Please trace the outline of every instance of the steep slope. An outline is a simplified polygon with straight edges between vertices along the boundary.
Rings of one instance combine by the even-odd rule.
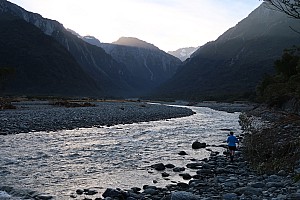
[[[168,51],[169,54],[174,56],[178,58],[182,61],[184,61],[189,58],[190,58],[190,56],[199,48],[197,47],[189,47],[185,48],[181,48],[175,51]]]
[[[87,76],[69,52],[61,45],[52,38],[44,34],[41,30],[21,19],[8,14],[0,14],[0,67],[8,67],[15,70],[8,82],[5,82],[4,89],[1,93],[12,95],[29,95],[80,96],[95,96],[100,95],[100,92],[91,78]]]
[[[111,44],[105,43],[101,43],[101,47],[116,60],[121,63],[125,65],[127,69],[131,72],[132,76],[131,78],[133,87],[137,90],[140,95],[143,95],[150,91],[173,76],[177,70],[178,66],[182,64],[179,59],[164,52],[157,47],[153,45],[143,41],[136,38],[124,38],[124,37]],[[94,43],[95,39],[89,42]]]
[[[290,29],[289,26],[297,29],[299,26],[299,21],[292,19],[281,13],[267,9],[263,4],[255,10],[245,19],[219,37],[216,41],[208,43],[196,51],[184,64],[177,72],[175,76],[156,93],[157,96],[162,96],[176,98],[197,99],[201,99],[209,97],[214,98],[224,98],[224,96],[230,96],[234,95],[241,96],[248,93],[254,92],[257,84],[261,79],[265,73],[274,73],[273,65],[274,61],[280,57],[284,49],[300,43],[300,38],[298,34]]]
[[[18,17],[34,25],[40,29],[46,34],[52,37],[65,47],[69,51],[79,64],[84,71],[86,73],[96,81],[97,85],[106,95],[111,96],[129,95],[133,90],[130,84],[130,74],[126,67],[117,62],[109,55],[102,49],[96,46],[87,43],[82,40],[68,31],[59,23],[55,21],[44,18],[38,14],[32,13],[26,11],[20,7],[5,0],[0,0],[0,12],[4,13],[8,13]]]

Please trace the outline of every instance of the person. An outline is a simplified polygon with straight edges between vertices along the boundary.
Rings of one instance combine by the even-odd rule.
[[[230,134],[227,139],[228,147],[230,154],[230,160],[233,161],[233,158],[235,154],[235,152],[237,149],[237,145],[239,145],[239,141],[232,131],[230,131]]]

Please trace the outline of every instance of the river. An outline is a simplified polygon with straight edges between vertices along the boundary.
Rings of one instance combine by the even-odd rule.
[[[86,128],[71,130],[63,130],[55,132],[38,132],[4,136],[0,138],[1,155],[0,160],[0,185],[12,186],[19,188],[26,188],[53,195],[60,199],[70,199],[70,194],[74,193],[77,189],[94,188],[100,192],[97,197],[101,197],[101,193],[108,187],[127,189],[135,186],[140,187],[148,185],[164,186],[173,182],[183,181],[181,177],[169,170],[171,176],[167,179],[162,177],[160,172],[153,170],[148,166],[161,162],[165,164],[171,163],[176,166],[183,167],[192,160],[200,160],[209,156],[210,150],[222,152],[222,147],[208,147],[204,149],[194,150],[190,147],[195,140],[212,145],[223,145],[228,133],[225,129],[230,129],[239,134],[240,130],[238,119],[239,113],[230,113],[218,111],[203,107],[188,107],[197,113],[191,116],[166,120],[112,126],[108,127]],[[181,151],[185,151],[188,155],[182,156],[177,154]]]

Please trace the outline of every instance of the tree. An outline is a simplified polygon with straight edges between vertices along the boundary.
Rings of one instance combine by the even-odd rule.
[[[266,2],[270,9],[276,10],[284,13],[291,17],[298,19],[300,19],[300,0],[264,0],[262,1]]]

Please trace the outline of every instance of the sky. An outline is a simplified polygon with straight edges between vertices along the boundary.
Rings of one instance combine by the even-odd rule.
[[[152,44],[165,51],[173,51],[185,47],[196,47],[217,39],[220,35],[246,17],[256,8],[260,5],[262,1],[256,0],[7,0],[22,7],[28,11],[41,14],[43,17],[58,21],[63,24],[65,28],[71,29],[83,36],[90,35],[95,37],[102,42],[109,43],[116,41],[121,37],[135,37]]]

